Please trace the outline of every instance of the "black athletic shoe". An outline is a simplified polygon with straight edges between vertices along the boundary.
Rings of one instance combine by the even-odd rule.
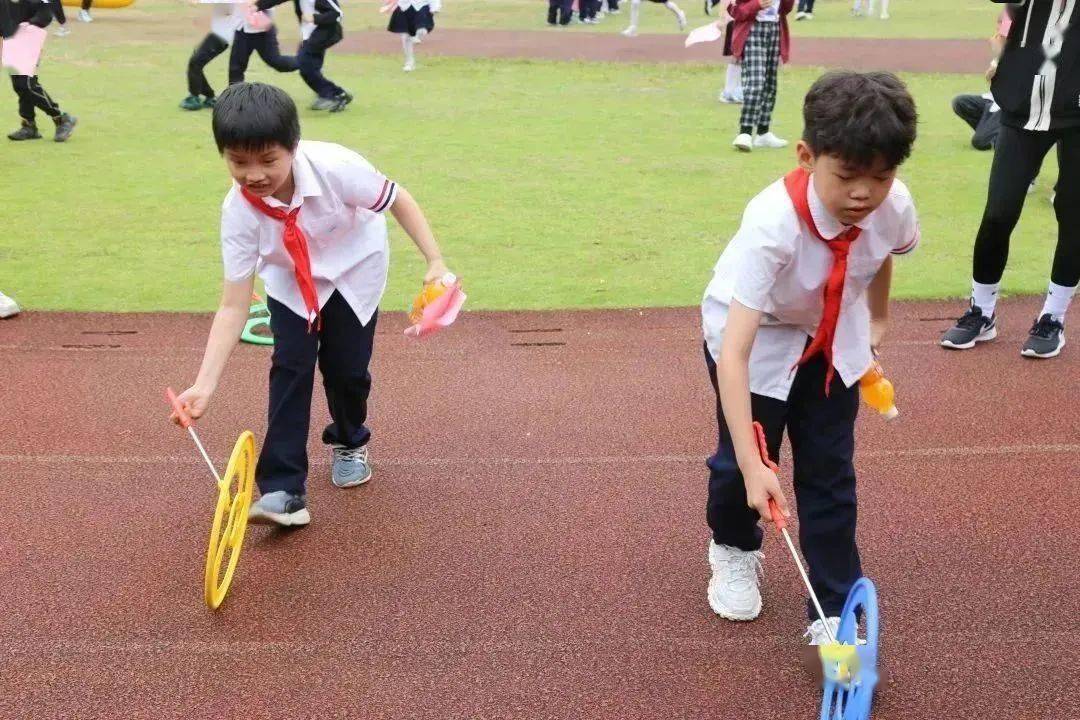
[[[996,322],[996,315],[986,319],[979,307],[972,304],[968,311],[959,319],[954,327],[945,332],[940,342],[942,346],[951,349],[970,349],[978,343],[993,340],[997,337]]]
[[[77,123],[77,118],[64,112],[62,115],[54,119],[56,125],[56,129],[54,137],[54,142],[63,142],[70,138]]]
[[[188,95],[180,104],[180,108],[187,111],[197,111],[203,109],[203,103],[198,96],[192,95]]]
[[[350,93],[343,91],[341,94],[334,98],[334,105],[329,108],[329,112],[334,113],[343,111],[354,99]]]
[[[19,129],[7,135],[8,139],[14,141],[20,141],[38,139],[42,137],[38,131],[35,123],[29,121],[23,120]]]
[[[1064,333],[1064,324],[1049,314],[1044,314],[1034,323],[1029,333],[1029,337],[1025,343],[1021,352],[1024,357],[1037,358],[1051,358],[1057,356],[1066,343]]]
[[[208,96],[202,101],[202,105],[204,108],[211,109],[216,106],[216,97],[212,97]]]

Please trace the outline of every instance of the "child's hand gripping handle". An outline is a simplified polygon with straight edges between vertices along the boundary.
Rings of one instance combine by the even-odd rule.
[[[763,427],[759,422],[755,421],[753,425],[758,446],[762,461],[765,465],[775,473],[779,472],[779,467],[769,456],[765,437]],[[786,528],[786,520],[774,499],[770,497],[768,503],[771,519],[776,526],[778,531],[783,532]]]
[[[190,428],[192,421],[189,415],[180,403],[177,396],[171,387],[166,387],[166,396],[173,410],[173,416],[171,419],[186,429]]]

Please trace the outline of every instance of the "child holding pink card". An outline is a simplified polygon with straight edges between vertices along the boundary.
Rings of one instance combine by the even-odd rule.
[[[333,448],[332,484],[340,489],[362,485],[372,477],[368,448],[367,405],[372,383],[369,369],[379,305],[387,280],[389,252],[385,213],[392,214],[426,260],[425,283],[433,283],[449,275],[439,247],[421,209],[412,196],[351,150],[336,144],[301,140],[297,108],[287,92],[261,83],[239,83],[222,92],[214,108],[212,125],[216,143],[234,182],[222,206],[223,293],[196,381],[178,399],[194,419],[203,416],[246,323],[256,273],[264,280],[274,344],[269,379],[268,427],[255,473],[261,496],[251,507],[249,521],[284,526],[306,525],[311,519],[306,505],[307,449],[316,364],[321,370],[331,421],[322,434],[322,441]]]
[[[18,141],[38,139],[42,137],[36,125],[36,109],[40,109],[52,118],[56,127],[54,138],[55,142],[64,142],[71,136],[77,121],[75,117],[61,111],[59,106],[42,87],[36,74],[45,36],[45,29],[52,20],[52,11],[48,3],[40,0],[0,0],[0,35],[4,37],[3,63],[12,67],[12,85],[18,98],[21,127],[8,135],[9,140]]]

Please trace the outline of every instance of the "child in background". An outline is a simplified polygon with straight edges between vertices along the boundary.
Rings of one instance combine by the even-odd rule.
[[[770,131],[772,115],[775,106],[780,62],[788,62],[790,51],[790,35],[787,18],[794,5],[794,0],[734,0],[727,10],[734,22],[730,32],[732,54],[741,61],[744,98],[739,132],[732,144],[738,151],[749,152],[754,148],[785,148],[788,143]]]
[[[862,8],[865,1],[866,7],[866,15],[870,16],[874,16],[877,0],[854,0],[852,12],[853,16],[863,16]],[[888,12],[889,0],[881,0],[881,10],[880,19],[887,20],[891,17]]]
[[[66,14],[63,7],[62,0],[51,0],[53,14],[58,24],[57,28],[53,31],[55,36],[62,37],[69,35],[71,30],[67,26]]]
[[[269,22],[269,26],[262,26],[256,23],[253,14],[256,10],[254,0],[249,0],[248,4],[239,6],[237,11],[240,15],[237,28],[233,36],[233,42],[229,60],[229,84],[243,82],[251,55],[256,52],[267,65],[279,72],[291,72],[298,69],[297,56],[287,56],[281,54],[277,33],[277,29],[273,22],[272,10],[268,10],[264,13]]]
[[[369,370],[379,304],[387,279],[389,249],[385,211],[392,214],[428,262],[424,282],[439,280],[448,272],[423,212],[409,193],[381,174],[362,157],[341,145],[301,140],[297,108],[287,93],[271,85],[240,83],[229,87],[218,99],[211,122],[216,143],[234,182],[221,208],[224,289],[196,382],[178,397],[194,419],[203,416],[247,321],[256,272],[264,281],[274,342],[269,381],[268,426],[256,469],[256,481],[262,496],[250,508],[250,521],[288,526],[305,525],[311,520],[306,501],[307,449],[315,368],[320,367],[332,422],[322,432],[323,442],[333,447],[332,485],[341,488],[363,485],[373,476],[367,447],[371,434],[366,424],[371,381]]]
[[[549,0],[547,23],[553,26],[557,25],[566,26],[570,24],[573,18],[573,0]]]
[[[396,7],[389,21],[388,31],[401,36],[405,62],[402,71],[409,72],[415,71],[416,66],[414,48],[416,43],[420,43],[427,34],[434,30],[434,19],[431,8],[431,0],[396,0]]]
[[[188,62],[187,77],[189,94],[180,104],[181,109],[195,111],[206,108],[212,108],[216,100],[215,92],[206,77],[204,70],[209,63],[227,50],[232,41],[240,19],[236,12],[236,5],[220,3],[211,5],[210,31],[193,52]],[[196,5],[198,0],[192,0],[191,4]]]
[[[327,50],[343,39],[342,10],[337,0],[301,0],[302,14],[300,18],[302,41],[297,58],[301,77],[317,96],[311,107],[312,110],[326,110],[330,112],[340,112],[353,100],[353,96],[325,77],[322,71]],[[258,0],[256,6],[259,11],[266,11],[288,0]]]
[[[82,0],[81,7],[78,18],[81,22],[88,23],[92,22],[93,18],[90,13],[90,10],[92,6],[93,0]]]
[[[65,142],[72,134],[78,119],[61,111],[60,107],[42,87],[36,75],[11,74],[11,82],[18,99],[18,110],[22,125],[7,136],[10,141],[36,140],[42,137],[36,125],[36,109],[40,109],[53,120],[55,126],[54,141]],[[44,29],[51,23],[53,10],[48,0],[0,0],[0,36],[7,38],[14,37],[23,23]]]
[[[629,37],[633,37],[637,35],[641,0],[630,0],[630,23],[628,27],[622,31],[622,35]],[[652,2],[663,5],[671,12],[675,15],[680,31],[685,30],[687,22],[685,14],[677,4],[670,0],[649,0]]]
[[[855,422],[859,403],[858,382],[873,365],[887,328],[893,255],[912,252],[920,237],[912,196],[896,176],[898,166],[909,156],[916,134],[916,105],[902,82],[890,73],[834,72],[816,80],[804,100],[804,134],[796,150],[799,167],[764,190],[748,203],[740,228],[721,255],[702,303],[706,361],[715,395],[719,437],[717,451],[709,460],[707,518],[710,529],[708,602],[715,613],[732,621],[754,620],[762,609],[759,581],[762,535],[759,520],[770,521],[770,499],[787,518],[791,511],[774,472],[762,462],[752,423],[762,423],[770,458],[778,458],[785,428],[791,441],[800,542],[811,582],[834,634],[849,590],[862,573],[856,538]],[[821,644],[829,635],[808,601],[810,645]]]
[[[796,21],[808,20],[812,20],[814,7],[816,0],[799,0],[798,9],[796,16]]]

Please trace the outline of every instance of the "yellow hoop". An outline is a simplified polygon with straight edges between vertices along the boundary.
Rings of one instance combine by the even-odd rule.
[[[256,455],[254,436],[250,431],[245,431],[237,440],[219,487],[219,493],[207,551],[204,584],[204,598],[208,607],[215,610],[221,605],[227,593],[239,559],[248,519],[248,512],[252,498]],[[225,565],[226,553],[229,559]],[[232,489],[235,480],[236,490]]]

